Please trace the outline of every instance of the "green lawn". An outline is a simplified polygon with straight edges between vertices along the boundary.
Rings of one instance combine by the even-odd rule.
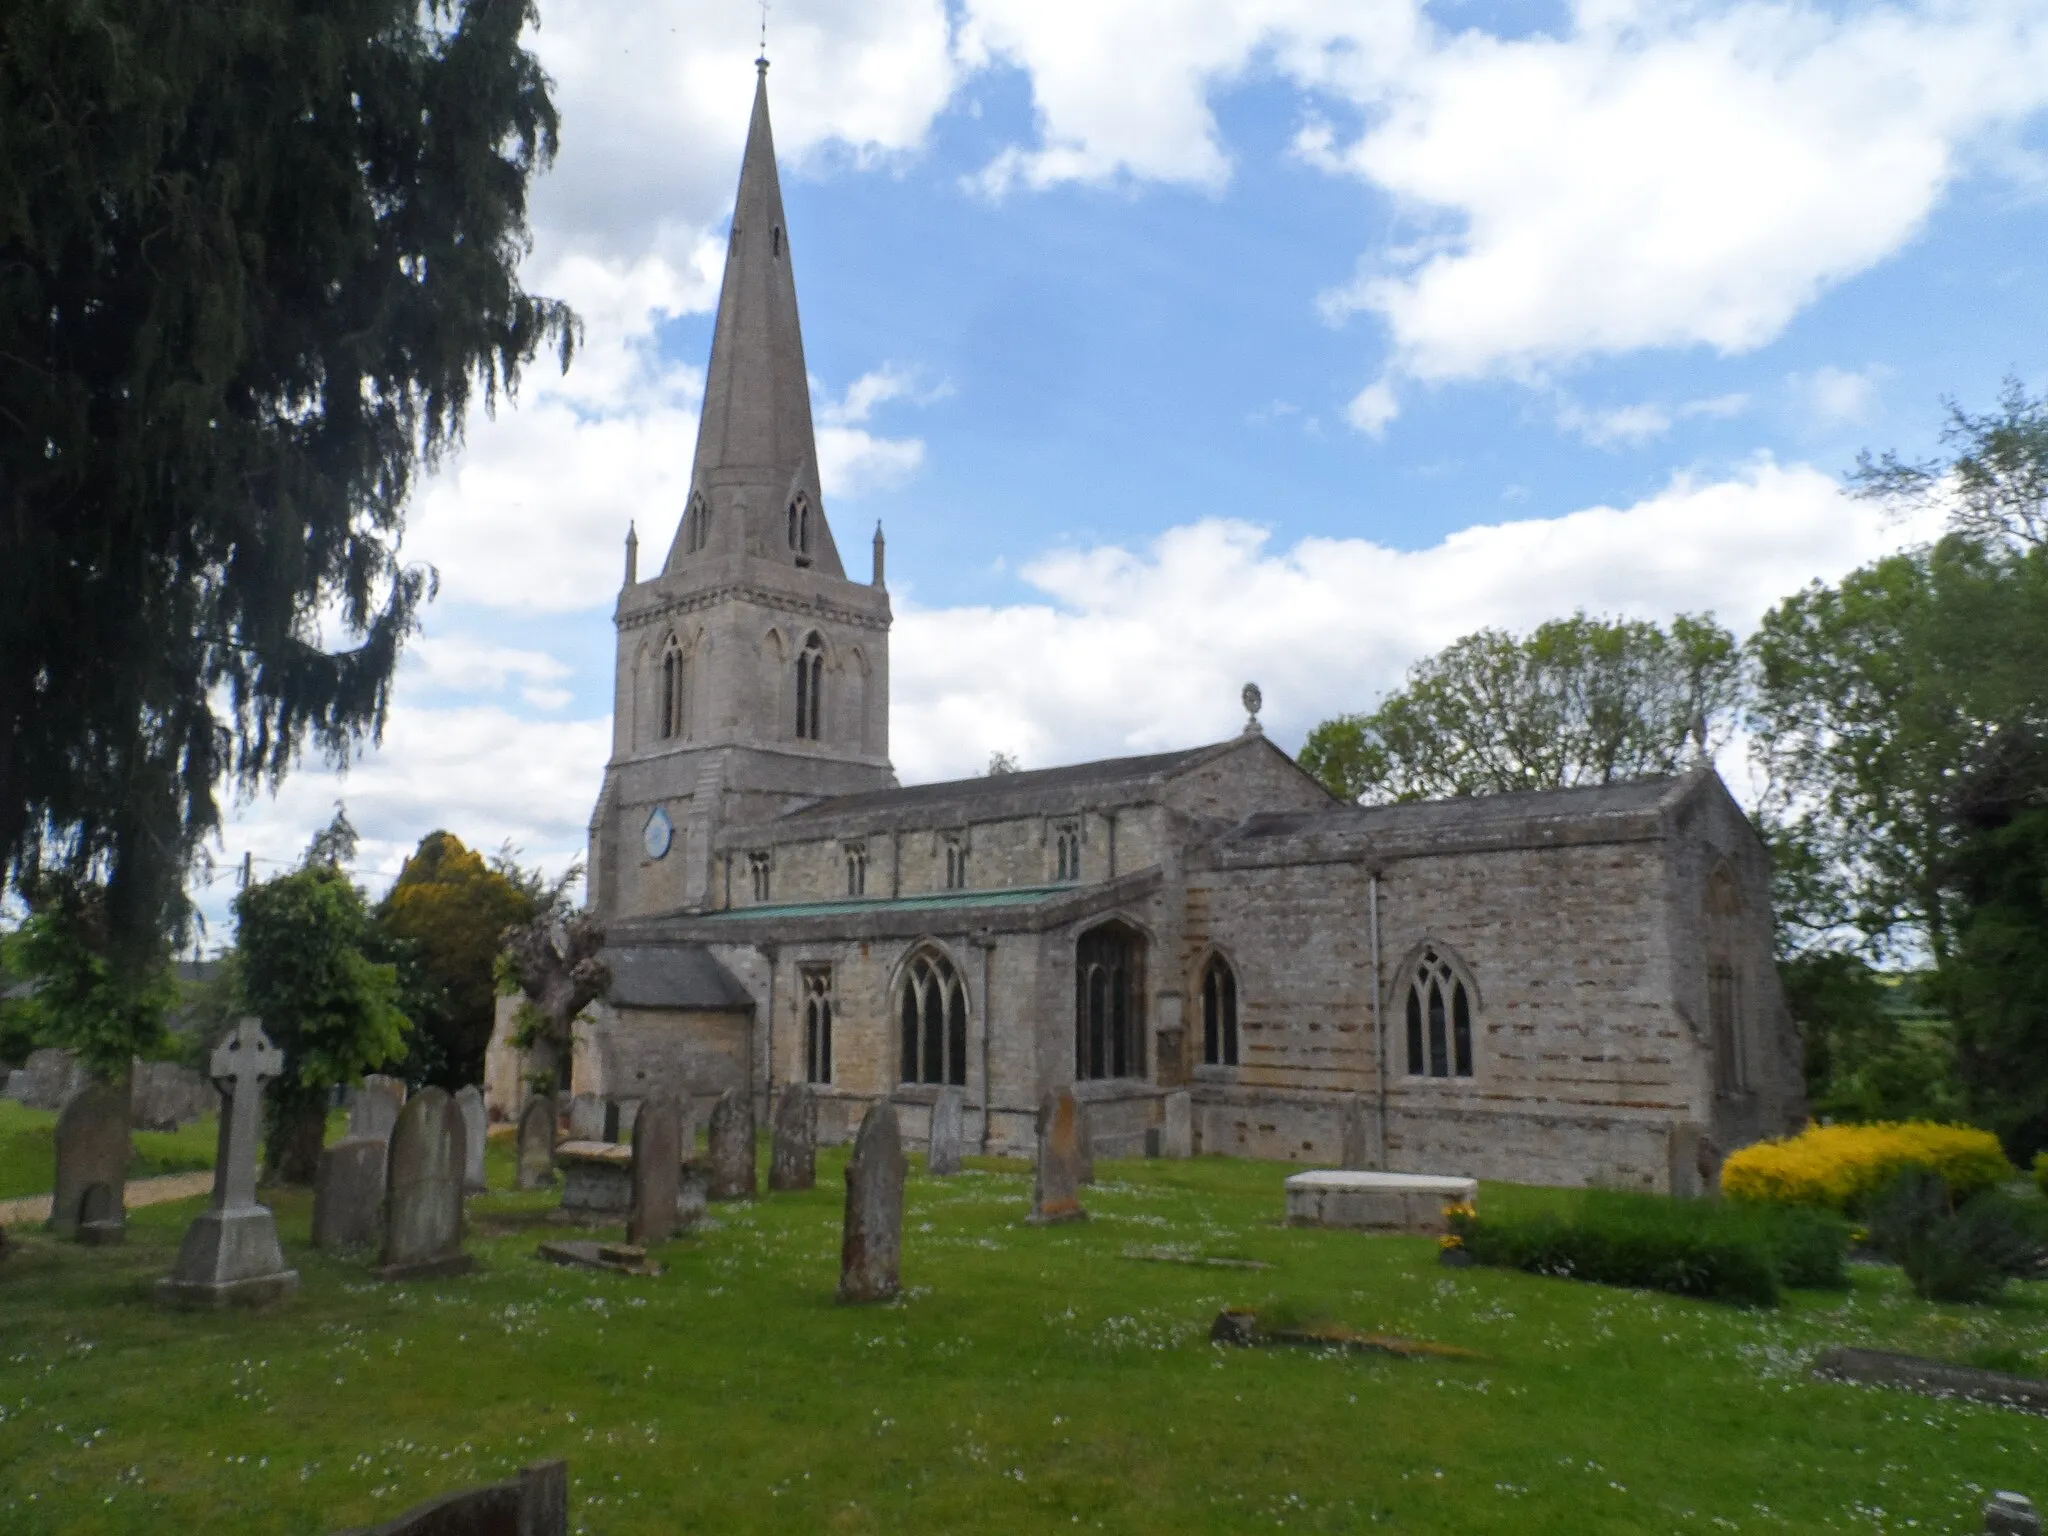
[[[57,1112],[26,1109],[16,1101],[0,1098],[0,1200],[50,1193],[54,1179],[53,1134]],[[128,1172],[132,1179],[213,1167],[218,1133],[217,1116],[210,1116],[169,1133],[137,1132],[132,1136],[133,1154]]]
[[[476,1276],[407,1286],[372,1283],[363,1263],[308,1252],[309,1200],[280,1196],[280,1225],[305,1289],[268,1315],[215,1317],[160,1312],[148,1298],[197,1202],[134,1212],[126,1247],[89,1251],[16,1229],[17,1252],[0,1272],[0,1531],[319,1532],[386,1519],[405,1505],[550,1455],[569,1458],[578,1528],[593,1532],[1202,1532],[1268,1528],[1453,1532],[1975,1531],[1983,1491],[2002,1486],[2048,1496],[2048,1419],[1808,1379],[1811,1354],[1832,1341],[2042,1361],[2048,1345],[2048,1286],[2028,1284],[1991,1309],[1935,1308],[1913,1301],[1893,1271],[1858,1270],[1854,1288],[1763,1314],[1501,1272],[1443,1270],[1431,1242],[1279,1228],[1281,1165],[1225,1160],[1101,1164],[1086,1226],[1027,1229],[1028,1171],[987,1164],[956,1180],[911,1182],[902,1303],[872,1310],[835,1307],[841,1160],[828,1153],[818,1191],[715,1209],[716,1226],[662,1251],[670,1271],[655,1281],[552,1268],[532,1258],[549,1200],[503,1193],[472,1203]],[[1480,1359],[1430,1362],[1212,1348],[1204,1335],[1221,1305],[1285,1301],[1357,1326],[1472,1348]],[[1271,1261],[1263,1272],[1138,1261],[1125,1251],[1160,1248]],[[494,1142],[495,1177],[507,1178],[507,1147]]]

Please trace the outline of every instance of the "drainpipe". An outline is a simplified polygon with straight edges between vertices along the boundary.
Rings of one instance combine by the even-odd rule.
[[[991,1041],[993,1020],[992,957],[995,941],[992,931],[985,929],[973,934],[971,942],[981,949],[983,956],[981,1055],[981,1072],[983,1099],[983,1119],[980,1142],[982,1156],[990,1155],[993,1093],[991,1077]]]
[[[773,945],[762,945],[759,950],[769,964],[767,1015],[765,1033],[765,1049],[766,1069],[762,1076],[763,1118],[767,1115],[773,1075],[773,1038],[776,1014],[776,988],[778,947]],[[752,1095],[752,1052],[750,1049],[749,1076],[749,1094]]]
[[[1372,1011],[1377,1061],[1379,1166],[1384,1171],[1388,1166],[1388,1118],[1389,1108],[1387,1043],[1383,1007],[1383,991],[1380,920],[1380,873],[1374,870],[1369,877],[1369,918],[1372,982],[1373,986]]]

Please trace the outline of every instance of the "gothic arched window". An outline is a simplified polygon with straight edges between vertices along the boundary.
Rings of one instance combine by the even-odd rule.
[[[1082,1079],[1142,1077],[1145,1071],[1142,1017],[1144,938],[1122,922],[1109,922],[1090,930],[1078,939],[1076,954],[1076,1077]]]
[[[662,664],[660,719],[660,734],[663,739],[674,739],[687,734],[687,663],[676,638],[671,634],[665,648]]]
[[[1235,1066],[1239,1060],[1237,986],[1233,969],[1221,955],[1211,957],[1204,971],[1202,985],[1203,1013],[1203,1060],[1206,1065]]]
[[[806,1081],[817,1084],[829,1084],[832,1080],[833,974],[830,965],[802,966],[801,974],[805,1028],[805,1051]]]
[[[796,663],[796,698],[795,733],[798,739],[818,740],[822,738],[822,679],[824,668],[824,651],[822,638],[816,631],[808,635]]]
[[[787,533],[789,548],[797,555],[797,564],[809,564],[810,548],[810,508],[806,497],[799,493],[789,504],[787,511]]]
[[[964,985],[951,962],[941,953],[927,949],[914,956],[904,972],[899,1011],[901,1026],[901,1082],[965,1086],[967,1051],[967,1001]]]
[[[1056,879],[1061,882],[1078,881],[1081,876],[1081,836],[1078,824],[1066,823],[1056,827]]]
[[[686,515],[686,533],[685,538],[686,550],[693,553],[703,550],[707,544],[710,513],[709,506],[700,494],[692,499]]]
[[[1423,948],[1406,989],[1407,1071],[1412,1076],[1469,1078],[1474,1075],[1473,990],[1445,952],[1432,944]]]

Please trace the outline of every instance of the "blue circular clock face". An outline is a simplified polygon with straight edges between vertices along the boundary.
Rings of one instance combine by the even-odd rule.
[[[674,827],[672,819],[663,807],[656,807],[647,820],[643,834],[643,845],[649,858],[658,860],[664,857],[672,845],[674,834]]]

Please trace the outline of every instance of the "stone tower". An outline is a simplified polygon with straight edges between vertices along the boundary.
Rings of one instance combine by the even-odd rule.
[[[590,904],[601,918],[702,909],[714,891],[712,841],[719,827],[765,820],[815,799],[895,785],[888,757],[888,637],[891,621],[878,544],[872,583],[848,580],[827,519],[821,490],[793,275],[761,60],[723,278],[688,502],[661,570],[639,581],[637,537],[628,532],[625,582],[614,613],[617,637],[613,747],[590,826]]]

